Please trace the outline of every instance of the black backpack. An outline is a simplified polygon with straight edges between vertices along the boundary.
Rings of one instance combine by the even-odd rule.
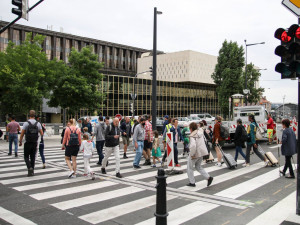
[[[38,124],[37,120],[33,125],[30,121],[26,121],[28,122],[28,126],[26,132],[26,142],[35,143],[37,143],[38,139],[38,132],[39,132],[37,124]]]
[[[223,139],[227,139],[228,138],[230,134],[229,133],[229,128],[224,126],[223,124],[220,124],[220,135]]]
[[[71,128],[69,128],[71,133],[70,135],[70,139],[68,145],[69,146],[75,146],[79,145],[78,134],[76,133],[77,129],[76,127],[75,131],[72,131]]]
[[[241,139],[243,141],[247,141],[248,135],[246,130],[244,126],[242,126],[242,130]]]

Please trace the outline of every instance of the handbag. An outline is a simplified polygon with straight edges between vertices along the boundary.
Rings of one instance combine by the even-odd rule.
[[[262,128],[261,128],[258,126],[257,125],[256,134],[255,136],[257,140],[261,140],[263,137],[263,133]]]

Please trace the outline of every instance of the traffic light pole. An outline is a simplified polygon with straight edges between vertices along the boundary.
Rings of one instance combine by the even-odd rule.
[[[153,68],[152,77],[152,129],[155,130],[156,130],[156,117],[157,113],[156,102],[157,95],[156,90],[157,83],[156,78],[156,67],[157,41],[157,9],[155,6],[154,11],[154,21],[153,40],[153,63],[152,70]]]
[[[0,30],[0,34],[4,32],[6,30],[12,25],[18,21],[21,17],[20,15],[19,17],[18,17],[14,20],[2,28]],[[45,0],[41,0],[35,4],[30,8],[29,7],[28,12],[32,10],[33,9],[42,2]]]
[[[300,134],[299,130],[300,128],[299,124],[300,120],[300,79],[298,76],[298,119],[297,117],[298,121],[297,133],[298,138],[297,143],[297,168],[296,172],[297,174],[297,179],[296,202],[296,214],[299,215],[300,215],[300,172],[299,168],[300,162],[300,155],[299,157],[300,151],[300,142],[299,140]],[[298,18],[298,25],[300,25],[300,18]]]

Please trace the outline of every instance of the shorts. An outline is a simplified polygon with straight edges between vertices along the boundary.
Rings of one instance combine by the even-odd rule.
[[[218,143],[222,148],[224,146],[225,142],[226,141],[218,141]],[[212,143],[213,149],[216,145],[215,142]]]
[[[66,156],[68,157],[75,156],[77,157],[79,150],[79,146],[77,145],[75,146],[66,146],[65,155]]]
[[[152,149],[152,142],[149,143],[148,140],[144,140],[144,150],[147,151],[147,149]]]
[[[123,145],[125,145],[129,146],[130,142],[129,139],[131,138],[123,136],[122,135]]]
[[[267,137],[271,139],[273,138],[273,129],[267,129]]]

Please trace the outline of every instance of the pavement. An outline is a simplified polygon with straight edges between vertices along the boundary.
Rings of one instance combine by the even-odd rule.
[[[92,167],[98,176],[94,182],[80,176],[75,179],[64,179],[67,169],[63,157],[64,152],[60,150],[60,135],[53,135],[45,138],[46,171],[41,169],[41,163],[38,157],[37,162],[36,176],[29,178],[23,175],[27,173],[22,158],[22,152],[23,146],[19,148],[20,157],[16,158],[7,156],[8,142],[0,139],[0,224],[128,224],[154,224],[155,200],[156,169],[144,167],[140,170],[133,170],[131,165],[134,155],[133,150],[128,151],[129,159],[121,159],[121,172],[124,176],[123,180],[114,177],[114,157],[110,158],[106,176],[100,174],[100,168],[95,163],[95,157],[92,161]],[[238,168],[234,170],[216,167],[212,164],[203,165],[207,171],[215,177],[211,187],[206,188],[206,181],[195,171],[196,182],[196,188],[185,187],[187,179],[185,174],[167,177],[168,189],[168,224],[184,224],[197,225],[201,223],[226,225],[231,224],[268,225],[282,224],[287,225],[300,224],[300,217],[295,214],[296,208],[296,180],[285,179],[278,176],[278,168],[271,167],[263,168],[262,164],[256,156],[251,155],[251,166],[246,168],[240,167],[244,160],[238,160]],[[179,159],[182,171],[186,171],[186,158],[181,156],[183,146],[179,144]],[[270,151],[277,157],[278,145],[267,146],[263,141],[261,145],[265,151]],[[235,151],[233,145],[225,145],[224,151],[233,155]],[[78,159],[79,172],[82,172],[83,164],[80,155]],[[283,157],[280,157],[280,165],[284,164]],[[122,156],[122,143],[119,149]],[[11,167],[13,161],[15,168]]]

